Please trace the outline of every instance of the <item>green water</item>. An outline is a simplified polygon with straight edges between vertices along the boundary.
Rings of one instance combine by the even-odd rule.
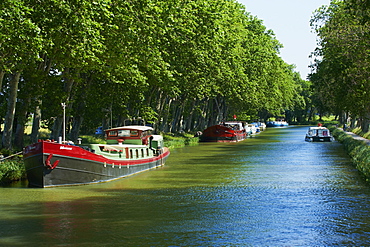
[[[303,142],[307,127],[288,127],[268,130],[255,137],[239,143],[206,143],[174,150],[164,167],[112,182],[94,185],[41,189],[31,189],[22,184],[0,189],[0,246],[330,246],[334,245],[349,246],[370,246],[370,187],[354,168],[339,143],[313,143]]]

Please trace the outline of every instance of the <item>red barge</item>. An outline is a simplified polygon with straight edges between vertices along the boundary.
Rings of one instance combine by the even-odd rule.
[[[65,142],[59,143],[51,141],[40,141],[25,147],[23,156],[25,166],[30,187],[48,187],[89,184],[109,181],[129,176],[144,171],[158,167],[163,166],[170,153],[168,148],[164,147],[162,135],[151,135],[152,128],[147,126],[126,126],[105,130],[106,144],[97,144],[77,145]]]
[[[237,142],[242,141],[247,138],[248,135],[245,129],[245,125],[246,123],[238,121],[228,121],[220,124],[211,126],[204,130],[201,136],[200,137],[200,141],[205,142]]]

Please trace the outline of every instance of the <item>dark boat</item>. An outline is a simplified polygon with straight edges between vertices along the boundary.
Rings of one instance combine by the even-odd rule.
[[[163,146],[163,139],[161,135],[151,135],[152,128],[145,126],[126,126],[105,130],[106,140],[106,144],[99,144],[77,145],[66,142],[59,143],[52,141],[40,141],[30,145],[25,148],[23,157],[29,184],[30,187],[47,187],[77,185],[105,182],[129,176],[144,171],[164,165],[165,162],[170,153],[168,148]]]
[[[245,123],[237,121],[227,121],[229,122],[224,122],[218,125],[214,125],[209,127],[203,131],[202,135],[200,137],[200,141],[205,142],[236,142],[244,140],[247,136],[247,133],[245,129]]]

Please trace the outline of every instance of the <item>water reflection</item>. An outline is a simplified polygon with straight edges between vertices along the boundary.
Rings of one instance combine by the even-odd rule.
[[[369,245],[369,202],[370,194],[369,187],[353,167],[339,143],[309,143],[304,141],[305,127],[293,127],[282,129],[270,129],[258,136],[239,143],[224,144],[206,143],[199,146],[174,150],[166,166],[125,179],[98,185],[44,189],[12,188],[0,188],[3,199],[0,204],[0,245],[11,246],[35,245],[48,246],[319,246],[334,245],[357,246]]]

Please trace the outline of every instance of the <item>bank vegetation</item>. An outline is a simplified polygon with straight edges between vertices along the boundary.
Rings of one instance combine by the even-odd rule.
[[[342,143],[345,149],[350,156],[357,169],[364,175],[367,181],[370,181],[370,145],[363,141],[354,139],[343,131],[342,130],[332,126],[330,129],[335,139]]]

